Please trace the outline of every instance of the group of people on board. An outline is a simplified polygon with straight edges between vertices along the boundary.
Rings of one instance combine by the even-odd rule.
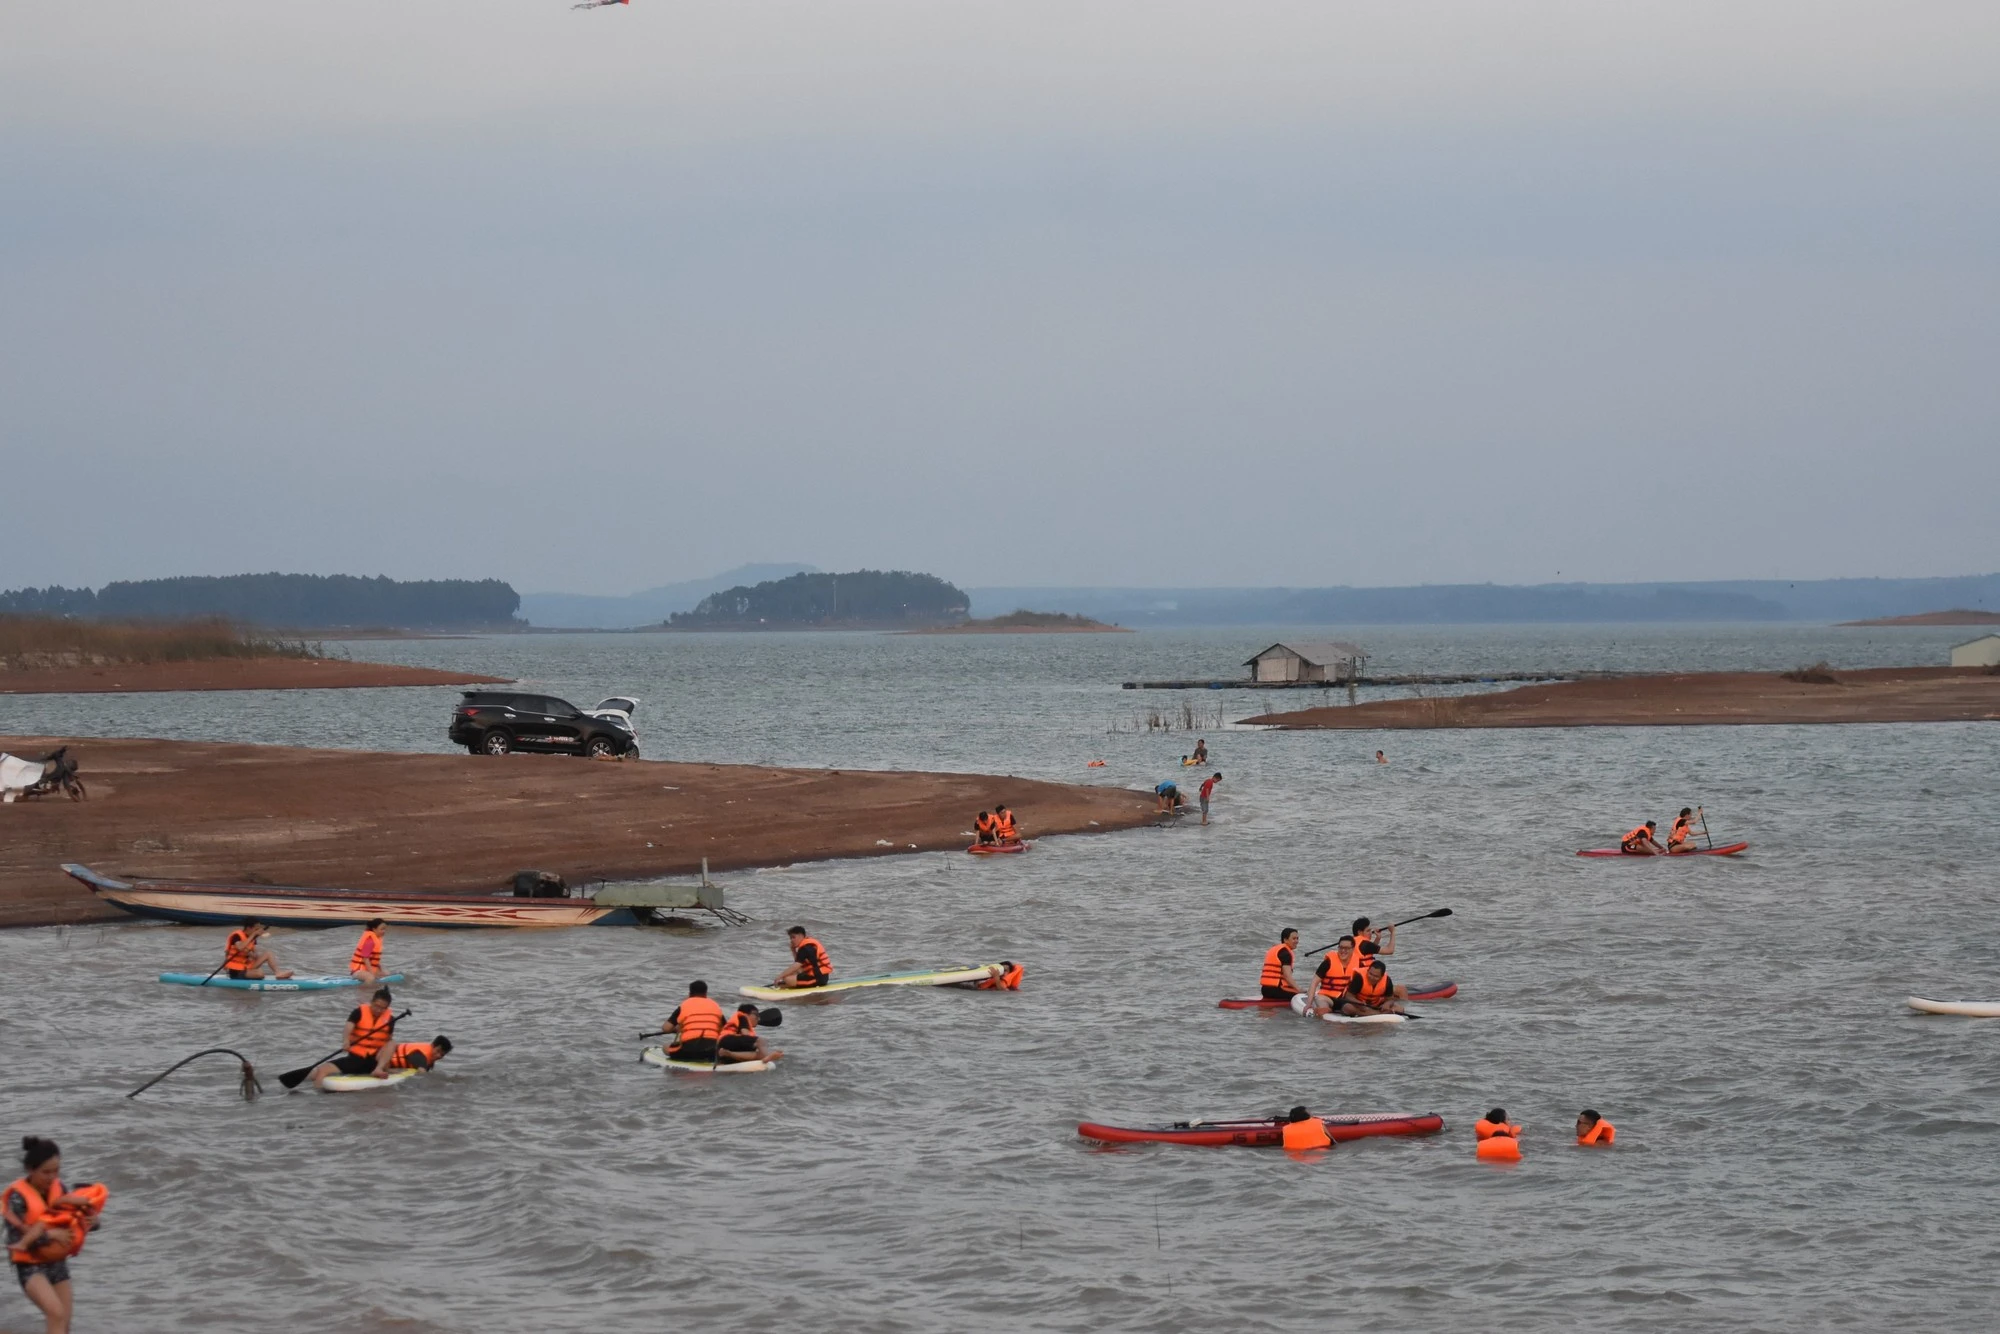
[[[341,1055],[314,1066],[309,1076],[316,1088],[325,1089],[324,1081],[331,1075],[364,1076],[385,1079],[395,1072],[406,1070],[425,1072],[435,1069],[439,1061],[454,1048],[450,1039],[441,1033],[427,1043],[394,1043],[394,1028],[401,1016],[392,1013],[393,997],[387,986],[377,988],[366,1003],[353,1009],[347,1018]]]
[[[1350,931],[1328,948],[1315,969],[1309,1005],[1313,1013],[1361,1017],[1374,1014],[1403,1013],[1407,992],[1389,976],[1385,959],[1395,952],[1395,925],[1375,928],[1367,917],[1355,918]],[[1296,927],[1285,927],[1278,943],[1266,950],[1260,979],[1261,999],[1288,1002],[1304,991],[1295,978],[1300,933]]]
[[[754,1002],[739,1003],[734,1013],[726,1015],[720,1004],[708,996],[708,986],[702,979],[689,982],[687,995],[661,1026],[661,1032],[672,1037],[665,1050],[670,1061],[707,1062],[713,1065],[755,1062],[774,1062],[783,1056],[782,1050],[768,1049],[758,1032],[759,1012]]]
[[[1628,855],[1674,855],[1691,853],[1697,850],[1695,842],[1696,827],[1700,817],[1699,808],[1683,807],[1674,821],[1665,844],[1661,844],[1657,838],[1657,821],[1649,820],[1627,832],[1620,840],[1620,851]]]
[[[231,932],[225,942],[222,970],[232,980],[251,980],[261,978],[290,979],[295,972],[280,967],[265,941],[270,927],[259,919],[249,918]],[[366,922],[361,936],[349,959],[349,972],[360,985],[372,986],[388,973],[383,961],[385,921],[377,917]]]
[[[1022,841],[1013,813],[1004,804],[998,805],[990,812],[982,810],[974,822],[978,845],[995,845],[1016,844]]]

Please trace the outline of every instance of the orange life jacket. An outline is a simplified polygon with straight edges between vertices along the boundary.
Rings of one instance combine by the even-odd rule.
[[[1518,1136],[1522,1127],[1514,1123],[1493,1123],[1482,1118],[1476,1122],[1474,1128],[1477,1139],[1484,1141],[1491,1138],[1514,1138]]]
[[[1600,1118],[1589,1131],[1578,1137],[1577,1144],[1582,1145],[1611,1145],[1615,1139],[1615,1128],[1606,1120]]]
[[[386,1007],[378,1017],[374,1015],[371,1007],[365,1005],[359,1008],[358,1016],[353,1025],[356,1034],[346,1049],[350,1054],[359,1057],[372,1057],[378,1054],[391,1037],[394,1020],[393,1015]]]
[[[810,950],[808,969],[808,980],[819,981],[830,979],[834,970],[829,957],[822,944],[814,938],[806,937],[794,951],[795,960],[799,950]]]
[[[724,1013],[719,1004],[706,996],[689,996],[680,1003],[676,1037],[669,1048],[669,1052],[690,1041],[719,1038],[724,1028]]]
[[[1510,1136],[1495,1136],[1480,1141],[1476,1147],[1476,1158],[1486,1161],[1519,1162],[1522,1156],[1518,1141]]]
[[[1654,838],[1653,830],[1642,824],[1624,836],[1621,842],[1621,847],[1630,848],[1640,847]]]
[[[225,969],[232,971],[246,971],[252,966],[256,953],[254,943],[246,932],[240,929],[231,932],[225,944]]]
[[[997,826],[995,819],[989,814],[981,814],[975,822],[975,830],[981,834],[988,834],[994,832]]]
[[[53,1183],[48,1199],[60,1199],[64,1194],[76,1193],[89,1197],[84,1201],[50,1208],[42,1195],[23,1176],[0,1191],[0,1198],[18,1192],[23,1202],[24,1215],[18,1220],[24,1231],[43,1221],[51,1228],[64,1228],[70,1233],[67,1241],[45,1236],[29,1247],[9,1248],[10,1261],[19,1264],[44,1264],[67,1258],[81,1251],[88,1233],[108,1198],[108,1190],[100,1184],[88,1183],[69,1191],[58,1181]]]
[[[1349,962],[1343,963],[1335,952],[1325,955],[1326,972],[1321,975],[1318,989],[1323,995],[1340,996],[1347,992],[1349,981],[1362,967],[1358,949]]]
[[[1267,950],[1263,963],[1260,985],[1270,987],[1284,987],[1285,983],[1283,970],[1284,964],[1279,957],[1280,951],[1289,951],[1290,947],[1281,942]]]
[[[1009,962],[1002,965],[1002,971],[996,976],[990,975],[976,983],[976,989],[993,990],[1018,990],[1025,971],[1024,965]]]
[[[428,1043],[407,1043],[397,1045],[393,1051],[389,1065],[390,1069],[410,1069],[419,1068],[412,1064],[412,1057],[419,1055],[423,1057],[426,1067],[434,1067],[437,1058],[432,1045]]]
[[[1677,817],[1670,834],[1668,847],[1676,847],[1692,838],[1692,827],[1690,821],[1684,817]]]
[[[1301,1121],[1288,1122],[1283,1126],[1282,1137],[1283,1147],[1288,1150],[1305,1150],[1331,1147],[1332,1142],[1322,1121],[1315,1117],[1309,1117]]]
[[[1002,840],[1011,840],[1017,836],[1015,824],[1011,813],[1003,813],[996,816],[996,833]]]
[[[1356,973],[1351,989],[1363,1003],[1373,1005],[1378,1003],[1389,996],[1392,990],[1392,982],[1386,970],[1379,980],[1373,980],[1364,974]]]
[[[350,973],[357,973],[365,967],[379,970],[382,952],[382,938],[373,930],[364,931],[350,959]]]
[[[753,1011],[738,1011],[731,1014],[723,1026],[722,1035],[727,1036],[745,1035],[755,1037],[757,1025],[757,1014]]]

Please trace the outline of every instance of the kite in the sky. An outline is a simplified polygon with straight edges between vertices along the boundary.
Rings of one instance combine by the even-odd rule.
[[[581,0],[581,3],[572,4],[572,10],[586,9],[618,4],[629,4],[631,0]]]

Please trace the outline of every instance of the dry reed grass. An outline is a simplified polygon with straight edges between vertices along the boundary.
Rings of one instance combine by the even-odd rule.
[[[241,658],[280,658],[307,659],[325,657],[321,644],[278,639],[249,632],[221,618],[168,623],[87,621],[62,618],[0,615],[0,668],[11,670],[44,670],[78,666],[199,661]]]
[[[1814,664],[1798,667],[1780,674],[1782,678],[1793,682],[1830,685],[1839,683],[1830,666],[1824,659]]]

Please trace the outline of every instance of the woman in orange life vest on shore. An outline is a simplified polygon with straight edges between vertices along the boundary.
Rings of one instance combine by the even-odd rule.
[[[1505,1109],[1496,1107],[1474,1124],[1477,1145],[1476,1157],[1488,1161],[1520,1161],[1521,1155],[1518,1139],[1524,1127],[1507,1121]]]
[[[1353,1018],[1373,1014],[1404,1013],[1400,990],[1389,977],[1386,966],[1374,952],[1374,946],[1371,942],[1361,947],[1363,964],[1351,977],[1340,1007],[1342,1013]]]
[[[386,971],[383,965],[383,932],[386,926],[381,918],[371,919],[365,924],[364,931],[350,959],[349,969],[362,985],[374,986]]]
[[[1353,936],[1343,936],[1321,960],[1316,969],[1317,984],[1311,1005],[1315,1013],[1330,1012],[1338,1008],[1347,993],[1350,982],[1362,965]]]
[[[1587,1109],[1579,1114],[1576,1125],[1577,1141],[1578,1146],[1608,1147],[1615,1141],[1616,1129],[1596,1111]]]
[[[768,1050],[757,1031],[759,1012],[754,1002],[743,1002],[723,1025],[719,1042],[718,1060],[722,1063],[736,1063],[758,1061],[774,1062],[783,1056],[782,1050]]]
[[[1304,1106],[1295,1106],[1286,1118],[1282,1128],[1282,1147],[1292,1152],[1328,1149],[1332,1147],[1332,1141],[1323,1123],[1319,1118],[1311,1116]]]
[[[1264,1000],[1287,1001],[1299,990],[1294,981],[1292,971],[1300,934],[1297,928],[1287,927],[1282,930],[1279,943],[1266,951],[1260,977],[1261,994]]]
[[[718,1042],[724,1031],[724,1014],[719,1004],[708,997],[706,981],[696,980],[689,983],[688,995],[662,1025],[662,1032],[674,1034],[666,1049],[669,1059],[695,1061],[714,1061],[719,1059]]]
[[[1620,850],[1629,855],[1662,855],[1668,851],[1657,842],[1656,835],[1657,825],[1655,821],[1649,820],[1630,831],[1620,840]]]
[[[324,1089],[323,1079],[333,1074],[352,1075],[374,1075],[377,1071],[377,1058],[392,1037],[395,1018],[391,1012],[392,998],[388,987],[377,988],[366,1004],[351,1011],[347,1019],[344,1053],[334,1060],[315,1067],[310,1076],[316,1088]]]
[[[0,1191],[0,1207],[10,1259],[23,1292],[43,1313],[47,1334],[67,1334],[74,1306],[67,1259],[81,1250],[88,1231],[93,1229],[107,1193],[101,1186],[83,1185],[71,1191],[60,1183],[60,1151],[55,1142],[28,1135],[22,1139],[24,1175]]]
[[[817,940],[808,935],[803,926],[793,926],[787,933],[794,961],[781,972],[772,985],[780,987],[809,988],[823,986],[832,978],[833,966],[825,949]]]
[[[246,919],[241,927],[231,932],[225,943],[224,969],[230,979],[243,980],[265,975],[280,979],[293,977],[291,970],[280,970],[271,954],[260,942],[269,928],[257,919]]]

